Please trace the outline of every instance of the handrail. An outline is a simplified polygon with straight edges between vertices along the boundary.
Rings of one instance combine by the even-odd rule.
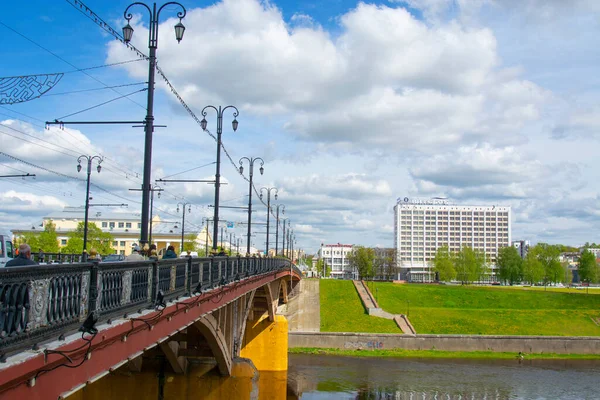
[[[3,268],[0,272],[0,363],[5,360],[7,354],[38,346],[42,342],[56,337],[61,338],[68,332],[76,331],[89,315],[94,315],[101,322],[107,321],[146,309],[155,308],[159,300],[167,301],[187,295],[192,295],[219,287],[235,281],[287,268],[301,276],[301,271],[287,259],[270,258],[214,256],[207,258],[190,257],[168,260],[155,260],[123,262],[93,262],[69,264],[53,264],[33,266]]]

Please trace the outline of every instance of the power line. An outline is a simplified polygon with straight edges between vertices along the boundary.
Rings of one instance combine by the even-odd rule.
[[[64,62],[72,67],[77,71],[81,72],[104,86],[108,86],[108,85],[91,75],[84,70],[77,67],[73,64],[68,61],[57,54],[39,44],[11,27],[0,21],[0,24],[30,42]],[[147,108],[146,107],[130,99],[129,100],[136,104],[143,109]],[[123,94],[115,89],[110,89],[121,96]]]
[[[96,88],[79,90],[69,91],[68,92],[50,93],[49,93],[44,96],[55,96],[69,94],[81,93],[95,91],[110,89],[117,88],[132,86],[141,85],[145,85],[148,83],[144,82],[140,82],[138,83],[123,84],[121,85],[109,86],[100,88]]]
[[[120,99],[125,98],[134,94],[148,90],[148,88],[144,88],[139,90],[138,90],[112,99],[82,110],[60,117],[55,120],[56,121],[60,120],[61,121],[65,118],[85,112],[99,107]]]

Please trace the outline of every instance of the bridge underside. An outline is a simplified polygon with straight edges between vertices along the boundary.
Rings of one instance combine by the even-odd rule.
[[[182,298],[177,301],[169,303],[163,309],[130,316],[99,327],[96,335],[71,335],[63,342],[54,342],[47,347],[52,349],[29,357],[4,369],[0,375],[0,398],[20,398],[33,399],[58,398],[74,392],[99,379],[126,364],[130,371],[141,371],[145,362],[162,358],[175,374],[185,374],[190,363],[205,365],[206,373],[216,367],[220,374],[226,376],[231,374],[233,361],[247,344],[244,340],[247,322],[266,316],[273,322],[278,304],[287,302],[288,294],[301,277],[297,272],[290,269],[271,273],[243,280],[191,297]]]

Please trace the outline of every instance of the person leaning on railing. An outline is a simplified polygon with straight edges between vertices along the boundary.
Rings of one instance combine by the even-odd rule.
[[[5,267],[28,266],[31,265],[37,265],[39,264],[31,259],[31,249],[29,245],[24,243],[19,246],[19,253],[17,257],[9,261],[5,265]]]

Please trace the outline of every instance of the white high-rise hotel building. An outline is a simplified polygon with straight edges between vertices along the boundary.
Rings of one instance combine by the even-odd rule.
[[[445,200],[413,200],[406,198],[399,198],[395,207],[395,243],[397,254],[397,264],[400,269],[400,279],[416,282],[428,282],[434,280],[434,274],[432,270],[432,262],[438,248],[447,245],[451,252],[458,252],[464,245],[483,252],[487,264],[492,268],[492,275],[485,280],[495,280],[495,263],[499,248],[511,245],[511,207],[485,206],[463,206],[453,205]]]

